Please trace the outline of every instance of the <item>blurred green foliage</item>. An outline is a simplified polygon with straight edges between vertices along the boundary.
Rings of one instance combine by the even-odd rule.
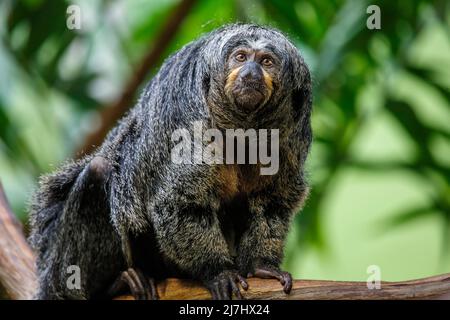
[[[165,54],[169,54],[200,35],[223,24],[236,21],[253,22],[274,26],[288,34],[301,51],[312,70],[315,91],[313,120],[314,144],[308,165],[312,184],[311,196],[302,214],[297,216],[287,247],[285,263],[288,269],[297,272],[299,258],[311,249],[333,254],[333,234],[353,233],[345,219],[336,222],[344,226],[325,227],[338,215],[357,221],[377,207],[380,217],[368,227],[374,239],[380,239],[380,233],[393,232],[424,218],[437,217],[429,234],[438,234],[441,242],[439,252],[444,262],[450,240],[450,5],[447,1],[378,1],[342,0],[326,1],[238,0],[232,1],[198,0]],[[74,153],[88,132],[98,125],[98,109],[116,99],[163,23],[169,16],[177,0],[94,1],[5,0],[0,3],[0,176],[15,210],[24,220],[26,201],[40,174],[47,172]],[[82,30],[66,29],[66,8],[71,3],[80,5],[82,14]],[[368,4],[377,4],[381,9],[381,30],[369,30],[366,26]],[[392,209],[385,204],[402,198],[402,187],[387,192],[398,182],[403,182],[415,194]],[[379,178],[371,192],[359,192],[369,176]],[[342,183],[357,174],[345,196],[334,196],[346,188]],[[354,273],[334,273],[330,270],[328,277],[361,277]],[[350,237],[345,246],[364,239]],[[344,206],[334,199],[347,199]],[[414,237],[425,237],[423,233],[417,231]],[[382,194],[385,199],[374,203]],[[384,247],[396,246],[394,241]],[[444,263],[444,269],[448,272],[450,267]],[[391,177],[399,177],[393,184]],[[359,208],[357,212],[352,208],[352,204]],[[149,70],[150,77],[156,70]]]

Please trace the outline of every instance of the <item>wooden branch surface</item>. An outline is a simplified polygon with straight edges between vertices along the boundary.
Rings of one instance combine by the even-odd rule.
[[[283,293],[282,288],[278,281],[274,280],[249,278],[249,290],[246,292],[242,290],[244,298],[249,299],[290,299],[294,300],[327,299],[450,299],[450,273],[417,280],[398,282],[381,282],[381,289],[369,290],[365,282],[324,281],[318,280],[295,280],[291,294],[287,295]],[[21,226],[11,211],[0,183],[0,282],[10,299],[28,299],[32,297],[37,287],[36,274],[34,266],[35,257],[23,234]],[[168,279],[158,283],[157,287],[160,300],[185,299],[189,300],[210,299],[210,293],[197,282],[179,279]],[[123,296],[116,298],[123,300],[132,300],[132,296]]]
[[[294,280],[292,292],[288,295],[282,291],[282,287],[277,280],[261,279],[252,278],[248,279],[249,287],[247,292],[241,290],[245,299],[290,300],[364,300],[397,299],[450,299],[450,273],[417,280],[398,282],[381,282],[381,289],[376,289],[368,290],[366,282],[323,281],[319,280]],[[211,298],[209,292],[203,287],[197,283],[189,280],[173,279],[167,279],[158,284],[157,288],[160,300],[203,300]],[[132,296],[122,296],[117,299],[124,300],[132,300]]]
[[[34,255],[30,247],[26,241],[22,231],[22,226],[11,211],[1,184],[0,182],[0,282],[8,297],[15,300],[20,299],[30,299],[36,290],[37,286],[36,274],[34,261],[35,261]]]

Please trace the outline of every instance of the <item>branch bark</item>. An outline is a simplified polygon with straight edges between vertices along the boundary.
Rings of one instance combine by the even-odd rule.
[[[87,136],[85,142],[78,151],[76,155],[80,157],[91,152],[102,143],[107,134],[117,121],[130,107],[135,96],[136,92],[150,70],[156,66],[167,48],[175,36],[182,23],[197,0],[181,0],[170,16],[166,19],[166,23],[162,26],[160,31],[147,53],[129,81],[119,99],[110,105],[102,108],[100,114],[101,121],[98,129]]]
[[[291,292],[288,296],[283,292],[282,287],[277,280],[248,278],[249,288],[247,292],[243,291],[243,295],[244,299],[259,300],[352,300],[376,300],[399,299],[450,299],[450,273],[446,274],[422,279],[402,282],[381,282],[381,289],[376,289],[368,290],[366,282],[323,281],[319,280],[294,280],[293,287]],[[211,297],[208,291],[197,283],[192,281],[179,279],[167,279],[158,284],[157,288],[160,300],[199,300],[210,299]],[[132,300],[132,296],[122,296],[117,299],[124,300]]]
[[[345,299],[450,299],[450,273],[446,274],[417,280],[398,282],[381,282],[381,289],[369,290],[365,282],[324,281],[318,280],[295,280],[291,294],[287,295],[283,293],[281,285],[275,280],[249,278],[249,290],[242,295],[247,299],[283,299],[287,300],[332,299],[340,300]],[[10,299],[30,299],[37,288],[35,265],[35,257],[23,234],[21,224],[17,221],[8,204],[0,182],[0,283],[6,291]],[[167,279],[157,284],[158,295],[161,300],[182,299],[190,300],[211,299],[209,292],[197,282],[180,279]],[[132,300],[132,296],[121,296],[116,299]]]
[[[20,222],[15,217],[11,210],[7,201],[6,196],[0,182],[0,283],[9,298],[16,300],[26,299],[30,299],[37,288],[37,284],[34,254],[25,239]]]

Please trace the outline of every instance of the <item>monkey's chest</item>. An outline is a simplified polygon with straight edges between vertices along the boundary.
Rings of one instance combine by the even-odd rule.
[[[264,176],[260,175],[259,165],[223,165],[218,168],[218,180],[217,186],[218,194],[221,200],[221,207],[219,211],[219,218],[221,229],[230,251],[233,256],[237,256],[237,248],[243,233],[248,229],[251,216],[249,209],[249,194],[264,190],[271,182],[271,177]]]
[[[242,200],[244,195],[245,196],[253,192],[261,191],[271,183],[273,177],[269,176],[264,176],[260,174],[260,165],[221,165],[217,167],[217,188],[218,194],[224,204],[231,203]]]

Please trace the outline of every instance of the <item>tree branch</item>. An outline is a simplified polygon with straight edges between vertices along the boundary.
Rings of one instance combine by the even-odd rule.
[[[368,290],[366,282],[323,281],[319,280],[294,280],[293,287],[291,292],[288,296],[283,292],[282,287],[277,280],[248,278],[249,288],[247,292],[243,291],[244,298],[258,300],[262,299],[273,300],[343,300],[354,299],[358,300],[387,299],[450,299],[450,273],[442,275],[416,280],[400,282],[381,282],[381,289],[376,289]],[[208,291],[197,283],[189,280],[173,279],[167,279],[158,284],[157,288],[160,300],[197,300],[210,299],[211,296]],[[122,296],[117,299],[126,300],[132,300],[132,296]]]
[[[23,234],[21,223],[15,217],[10,208],[0,182],[0,282],[8,297],[12,299],[30,299],[37,288],[37,281],[34,261],[35,261],[34,255]]]
[[[319,280],[295,280],[291,294],[287,295],[283,293],[281,285],[275,280],[249,278],[249,290],[243,294],[246,299],[297,299],[301,300],[318,299],[450,299],[450,273],[442,275],[416,280],[400,282],[381,282],[381,289],[369,290],[364,282],[323,281]],[[0,182],[0,282],[11,299],[30,299],[37,288],[36,273],[34,265],[35,257],[23,234],[21,225],[14,216],[8,204]],[[187,299],[191,300],[210,299],[210,293],[197,282],[179,279],[167,279],[158,283],[158,290],[159,298],[163,300],[176,299]],[[116,299],[132,300],[132,296],[121,296]]]
[[[114,126],[117,121],[131,106],[137,90],[146,77],[149,71],[157,65],[165,51],[175,36],[179,28],[195,3],[196,0],[182,0],[167,19],[153,43],[132,76],[119,99],[112,104],[101,109],[100,116],[101,121],[98,129],[87,136],[85,142],[77,153],[78,158],[91,152],[102,143],[109,130]]]

